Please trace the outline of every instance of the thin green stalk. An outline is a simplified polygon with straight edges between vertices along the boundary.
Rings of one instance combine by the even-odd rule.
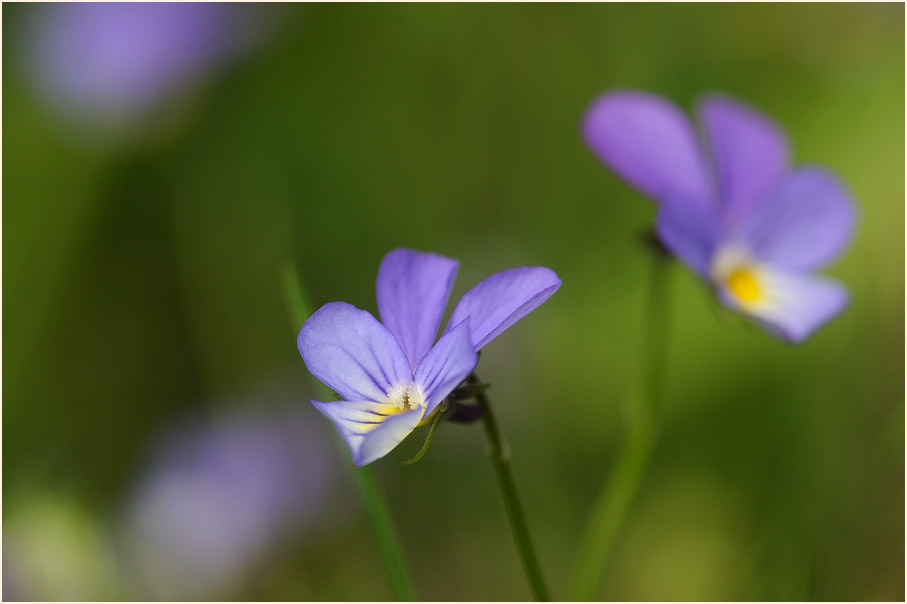
[[[404,565],[402,551],[372,467],[366,466],[354,468],[353,477],[363,503],[368,521],[371,527],[382,562],[396,601],[419,601]],[[288,264],[282,268],[281,278],[293,330],[295,334],[311,313],[311,305],[307,303],[297,272],[292,265]]]
[[[626,433],[613,468],[590,515],[577,555],[571,588],[571,599],[577,601],[595,601],[599,599],[605,571],[615,542],[637,493],[655,446],[662,403],[667,351],[669,277],[671,265],[670,257],[657,250],[654,256],[649,298],[647,305],[642,365],[641,390],[630,397],[626,418]]]
[[[483,419],[491,450],[491,454],[503,501],[513,537],[525,572],[536,601],[550,601],[550,596],[544,581],[535,551],[532,545],[526,521],[516,489],[515,483],[509,462],[509,450],[502,437],[490,404],[483,389],[477,389],[473,397],[483,410]],[[479,384],[478,378],[472,373],[466,380],[471,384]]]

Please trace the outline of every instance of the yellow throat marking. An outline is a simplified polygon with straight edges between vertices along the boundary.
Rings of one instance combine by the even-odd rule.
[[[754,271],[745,267],[741,267],[733,270],[726,278],[725,283],[727,287],[741,302],[750,303],[758,301],[763,295],[763,290]]]

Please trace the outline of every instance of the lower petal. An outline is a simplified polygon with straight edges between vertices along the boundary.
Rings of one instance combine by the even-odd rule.
[[[848,305],[849,295],[845,287],[834,281],[802,274],[786,272],[775,269],[762,269],[757,276],[760,293],[758,299],[745,300],[728,288],[721,289],[721,296],[725,304],[753,317],[771,332],[789,342],[798,343],[804,340],[814,331],[840,313]]]
[[[353,454],[353,461],[358,466],[366,465],[386,455],[408,436],[420,422],[423,416],[423,409],[415,409],[389,417],[378,427],[368,434],[362,442],[357,453]]]
[[[329,402],[311,401],[314,406],[333,422],[350,449],[354,463],[358,466],[365,465],[387,454],[413,430],[422,418],[423,409],[403,411],[392,405],[367,401],[337,401]]]

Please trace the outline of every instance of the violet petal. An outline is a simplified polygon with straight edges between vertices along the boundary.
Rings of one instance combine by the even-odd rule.
[[[720,199],[725,211],[731,214],[737,214],[756,203],[775,186],[788,168],[789,160],[788,142],[782,130],[768,117],[743,104],[723,96],[709,96],[699,105],[699,114],[709,140],[715,166]]]
[[[353,454],[353,461],[358,466],[366,465],[386,455],[392,450],[410,434],[424,417],[421,409],[414,409],[387,418],[384,422],[365,437],[360,446],[358,452]]]
[[[418,252],[401,248],[389,252],[384,258],[379,269],[376,287],[378,307],[383,324],[394,334],[407,357],[413,372],[434,342],[458,268],[458,261],[434,254]]]
[[[812,269],[826,264],[845,247],[851,235],[855,219],[855,206],[849,193],[835,176],[828,172],[817,168],[804,168],[793,171],[785,177],[779,186],[740,220],[737,235],[761,262],[798,270]]]
[[[310,317],[301,328],[297,340],[298,349],[310,372],[344,398],[352,401],[363,400],[380,401],[384,399],[390,386],[412,380],[412,373],[405,354],[390,331],[380,323],[369,313],[345,302],[333,302],[323,306]]]
[[[426,354],[415,373],[415,382],[425,395],[427,405],[425,413],[426,416],[470,374],[478,362],[478,356],[470,341],[468,321],[464,321],[443,335],[431,350]]]
[[[655,200],[672,195],[708,204],[713,197],[711,184],[696,133],[686,116],[675,106],[662,98],[646,93],[628,90],[608,93],[595,100],[586,114],[582,127],[583,135],[587,143],[603,162],[623,178]]]
[[[814,331],[841,312],[848,305],[849,295],[845,287],[834,281],[802,274],[777,271],[773,270],[764,276],[767,300],[759,304],[757,308],[742,308],[728,292],[721,292],[721,297],[725,304],[755,318],[771,332],[792,343],[798,343],[804,340]]]
[[[475,350],[479,350],[498,335],[541,304],[559,288],[561,281],[553,270],[545,267],[519,267],[506,270],[490,276],[468,291],[459,302],[453,312],[447,327],[447,332],[468,318],[471,341]]]
[[[678,198],[668,197],[662,199],[656,221],[656,229],[660,239],[674,255],[686,262],[704,278],[708,278],[711,258],[720,237],[720,222],[713,209],[699,204],[685,202]]]
[[[385,455],[400,443],[417,425],[423,416],[422,411],[418,409],[387,415],[389,405],[367,401],[356,402],[346,401],[320,402],[312,400],[312,404],[333,422],[350,449],[354,463],[358,466],[365,465]]]

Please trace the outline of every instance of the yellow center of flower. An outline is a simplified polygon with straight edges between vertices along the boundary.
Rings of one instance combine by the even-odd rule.
[[[716,287],[730,295],[737,307],[746,312],[754,312],[761,308],[770,301],[771,293],[767,274],[763,266],[756,262],[746,248],[738,245],[727,245],[717,251],[710,267],[710,276]]]
[[[746,267],[737,267],[726,278],[725,282],[728,289],[740,300],[748,303],[757,301],[762,297],[763,293],[754,271]]]

